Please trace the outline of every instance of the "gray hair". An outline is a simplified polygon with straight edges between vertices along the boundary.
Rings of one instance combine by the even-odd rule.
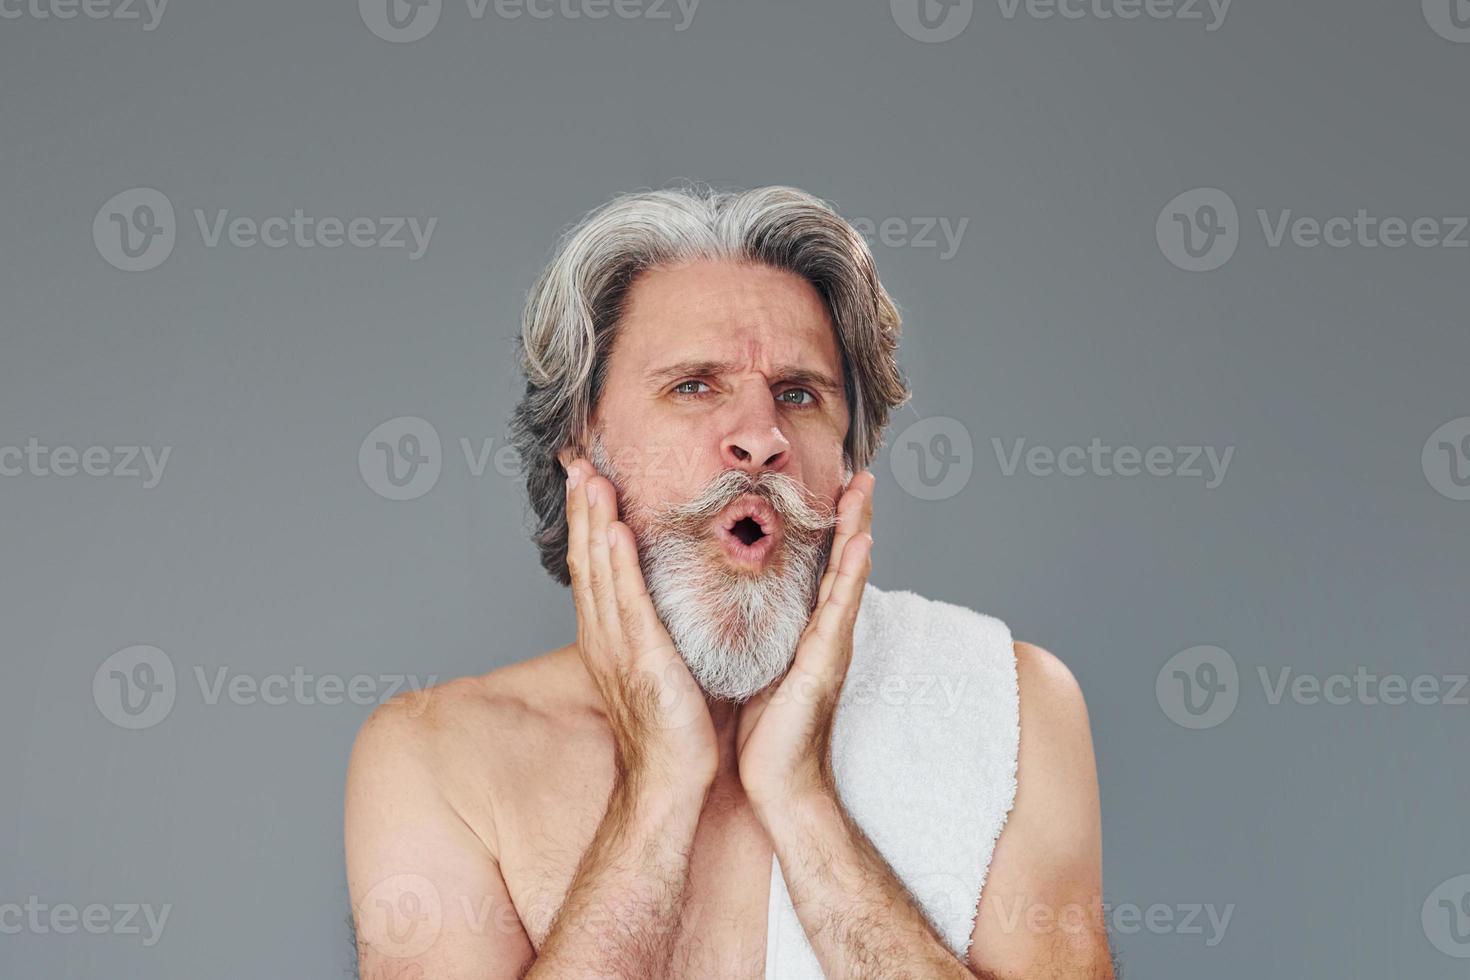
[[[620,195],[582,219],[566,233],[527,299],[519,344],[520,367],[527,380],[525,394],[511,418],[510,437],[520,456],[536,524],[533,533],[544,568],[563,585],[570,581],[566,563],[565,472],[555,454],[565,446],[586,447],[591,417],[605,380],[608,359],[629,289],[640,274],[656,267],[704,259],[727,259],[758,263],[803,277],[819,292],[835,325],[850,416],[845,452],[854,470],[866,467],[879,448],[891,410],[907,401],[909,391],[895,359],[901,324],[898,310],[879,281],[873,257],[863,237],[827,203],[794,187],[772,186],[741,192],[724,192],[692,187]]]

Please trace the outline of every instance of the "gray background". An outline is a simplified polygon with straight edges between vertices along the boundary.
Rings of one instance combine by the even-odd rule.
[[[1417,3],[1237,0],[1218,30],[1180,19],[1040,19],[980,1],[958,38],[921,44],[881,2],[703,2],[683,32],[670,20],[471,17],[463,0],[446,0],[438,27],[413,44],[379,40],[351,4],[174,0],[153,32],[137,21],[0,18],[0,445],[172,447],[162,483],[115,477],[0,476],[4,577],[0,589],[0,902],[172,904],[166,931],[150,949],[135,935],[0,934],[0,973],[7,977],[338,977],[349,967],[340,817],[344,763],[366,705],[206,703],[194,674],[471,675],[562,644],[574,626],[566,595],[536,567],[515,478],[466,468],[458,439],[500,447],[519,387],[511,354],[522,299],[561,228],[616,192],[689,178],[746,186],[789,182],[833,201],[848,217],[970,220],[958,252],[874,242],[880,270],[907,318],[902,357],[917,396],[889,434],[930,415],[957,418],[973,439],[973,477],[948,500],[919,500],[879,458],[874,582],[984,609],[1070,664],[1089,699],[1102,785],[1106,893],[1112,903],[1235,906],[1224,941],[1175,929],[1114,935],[1129,977],[1465,977],[1467,964],[1432,945],[1420,908],[1440,882],[1470,872],[1465,759],[1470,707],[1268,703],[1256,671],[1448,675],[1467,671],[1470,504],[1435,491],[1420,458],[1431,431],[1470,412],[1470,249],[1269,247],[1254,214],[1464,216],[1470,46],[1438,36]],[[191,212],[288,216],[298,206],[314,216],[439,218],[423,259],[400,250],[205,247]],[[1221,487],[1182,477],[1004,476],[990,441],[1084,447],[1094,436],[1114,445],[1236,447]],[[178,210],[175,250],[153,271],[126,274],[105,262],[89,231],[105,200],[134,186],[160,189]],[[1165,259],[1154,221],[1171,197],[1197,186],[1224,189],[1240,209],[1238,251],[1217,271],[1185,273]],[[369,430],[399,415],[429,419],[444,441],[442,477],[418,500],[393,502],[372,491],[355,460]],[[1203,643],[1229,650],[1241,672],[1237,710],[1206,731],[1175,725],[1155,695],[1155,678],[1171,655]],[[118,728],[91,691],[102,661],[134,643],[162,648],[179,672],[172,712],[145,731]]]

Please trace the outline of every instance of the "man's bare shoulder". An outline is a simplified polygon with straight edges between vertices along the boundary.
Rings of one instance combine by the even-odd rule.
[[[601,717],[595,691],[573,648],[563,647],[483,674],[456,679],[421,690],[402,694],[378,707],[364,723],[358,738],[370,748],[389,748],[416,756],[424,763],[454,761],[456,756],[494,744],[535,737],[547,729],[554,731],[589,725]]]
[[[565,647],[479,675],[464,677],[398,696],[376,708],[359,729],[349,768],[349,782],[365,777],[392,793],[434,791],[483,836],[491,833],[493,798],[510,787],[529,785],[539,773],[551,772],[565,754],[601,745],[607,736],[600,700],[573,647]]]
[[[1091,881],[1100,875],[1100,814],[1096,768],[1088,714],[1082,691],[1070,669],[1051,652],[1028,643],[1015,643],[1020,696],[1020,738],[1017,797],[995,858],[999,863],[1005,851],[1024,844],[1025,865],[1032,870],[1051,865],[1061,879]]]
[[[1066,728],[1073,737],[1087,732],[1087,713],[1082,691],[1072,672],[1061,659],[1044,648],[1022,641],[1015,641],[1014,648],[1023,712],[1031,714],[1031,724],[1048,728]]]
[[[1098,788],[1087,711],[1082,692],[1071,670],[1051,652],[1027,642],[1014,642],[1019,694],[1020,731],[1017,790],[1013,808],[994,850],[972,935],[969,960],[973,968],[999,976],[1037,975],[1111,977],[1106,933],[1100,930],[1016,930],[1006,911],[1033,907],[1059,917],[1066,909],[1082,909],[1088,923],[1101,922],[1101,827]]]

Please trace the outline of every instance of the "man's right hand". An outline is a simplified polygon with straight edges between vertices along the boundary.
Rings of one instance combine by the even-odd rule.
[[[455,909],[515,909],[497,859],[441,793],[444,780],[435,775],[438,753],[448,754],[451,766],[474,765],[440,746],[461,744],[449,725],[427,730],[395,703],[378,710],[359,736],[348,778],[346,833],[349,875],[363,976],[516,978],[617,978],[631,980],[665,976],[680,931],[694,837],[718,760],[713,723],[703,698],[657,615],[644,583],[631,530],[617,519],[616,490],[585,461],[570,461],[567,504],[570,566],[578,619],[578,650],[603,699],[616,747],[616,774],[606,811],[583,855],[547,935],[535,951],[524,929],[485,928]],[[439,910],[429,931],[397,913]]]
[[[635,537],[627,524],[619,520],[615,486],[586,461],[577,458],[567,464],[568,565],[578,621],[577,647],[585,666],[602,695],[615,742],[620,789],[624,792],[703,796],[715,777],[719,749],[706,701],[653,607],[640,567]]]

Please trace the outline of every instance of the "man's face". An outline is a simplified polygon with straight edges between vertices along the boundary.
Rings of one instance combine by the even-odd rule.
[[[626,490],[648,508],[686,502],[722,470],[771,471],[793,477],[817,497],[835,504],[845,478],[843,447],[849,424],[840,357],[832,323],[822,300],[810,283],[793,274],[764,266],[723,261],[703,261],[645,272],[631,288],[593,425],[627,483]]]
[[[593,462],[618,486],[622,515],[637,537],[651,596],[682,654],[707,693],[738,700],[751,696],[785,670],[811,607],[816,583],[830,545],[832,512],[849,475],[843,448],[849,422],[840,357],[830,316],[814,287],[797,275],[755,264],[705,261],[647,271],[630,291],[592,426],[597,441]]]

